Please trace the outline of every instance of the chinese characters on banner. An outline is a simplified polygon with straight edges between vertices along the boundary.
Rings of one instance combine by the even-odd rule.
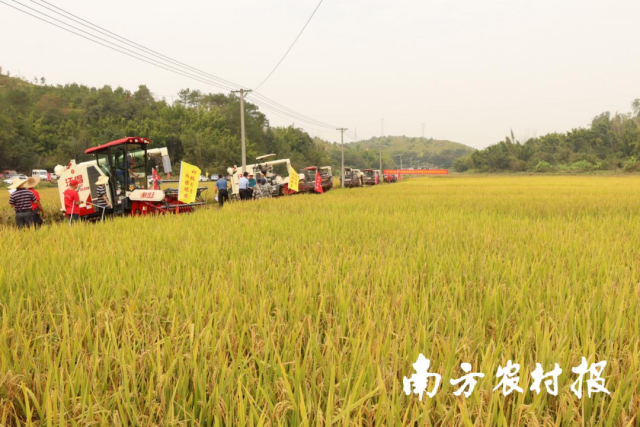
[[[415,372],[410,378],[403,377],[403,389],[406,395],[413,393],[418,395],[421,401],[424,393],[431,398],[437,393],[442,379],[440,374],[429,372],[430,361],[421,354],[413,365]],[[577,367],[572,367],[572,372],[579,375],[578,379],[571,385],[571,391],[581,400],[584,376],[589,373],[589,377],[586,381],[588,396],[598,392],[610,393],[605,387],[605,380],[600,377],[607,363],[603,361],[589,365],[583,356],[582,363]],[[524,390],[519,385],[519,378],[520,365],[509,360],[504,367],[499,366],[495,377],[500,380],[493,390],[501,390],[505,397],[515,391],[523,394]],[[553,370],[545,372],[541,364],[536,362],[536,368],[531,374],[533,381],[530,390],[537,394],[541,393],[541,385],[543,381],[548,393],[554,396],[558,396],[558,377],[563,371],[556,362]],[[457,379],[450,379],[450,384],[455,386],[461,383],[460,388],[452,393],[458,397],[463,393],[467,399],[472,393],[477,383],[476,378],[484,378],[484,373],[471,373],[471,363],[462,363],[461,368],[465,375]],[[433,383],[428,383],[432,377]]]
[[[201,170],[195,166],[182,161],[181,166],[179,184],[179,189],[178,200],[183,203],[189,204],[194,202],[197,194],[199,178],[201,173]]]
[[[298,192],[299,190],[299,178],[298,173],[294,170],[292,166],[290,168],[289,174],[289,178],[288,189],[291,190]]]

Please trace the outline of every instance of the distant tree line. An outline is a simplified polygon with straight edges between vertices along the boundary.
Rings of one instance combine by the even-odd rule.
[[[167,147],[174,164],[182,160],[190,162],[211,173],[218,173],[241,161],[239,98],[233,95],[204,93],[197,90],[183,89],[173,104],[163,100],[156,101],[148,87],[142,85],[134,92],[108,86],[96,88],[75,84],[48,86],[44,78],[34,79],[33,83],[0,72],[0,169],[14,169],[27,174],[34,168],[52,170],[56,164],[67,164],[71,158],[79,162],[91,158],[84,154],[85,149],[127,136],[148,137],[154,147]],[[290,158],[296,170],[311,165],[322,166],[331,165],[337,174],[341,163],[341,146],[311,136],[301,129],[293,127],[272,127],[257,106],[248,102],[245,116],[248,163],[260,155],[274,153],[280,158]],[[367,152],[352,144],[345,144],[346,165],[362,168],[378,165],[377,151]]]
[[[457,159],[454,163],[454,167],[459,173],[471,170],[479,172],[495,172],[506,171],[517,172],[528,171],[532,172],[614,170],[636,171],[640,169],[640,98],[632,102],[633,111],[629,113],[611,115],[608,111],[595,117],[588,128],[578,128],[565,133],[553,133],[521,142],[515,139],[513,132],[503,141],[481,150],[477,150],[468,156]]]

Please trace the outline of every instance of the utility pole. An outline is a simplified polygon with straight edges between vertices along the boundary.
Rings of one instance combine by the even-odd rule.
[[[382,157],[381,159],[382,151],[382,146],[379,147],[380,151],[380,155],[379,162],[380,160],[380,165],[379,167],[380,173],[384,173],[382,171]]]
[[[244,98],[246,94],[252,92],[252,90],[247,90],[241,89],[237,91],[232,91],[232,93],[240,93],[241,122],[241,133],[242,155],[242,174],[246,173],[246,153],[245,130],[245,125],[244,114],[245,110],[244,105]]]
[[[349,129],[345,128],[337,128],[337,130],[341,131],[341,138],[342,154],[341,175],[341,186],[343,189],[345,185],[344,166],[344,132]]]

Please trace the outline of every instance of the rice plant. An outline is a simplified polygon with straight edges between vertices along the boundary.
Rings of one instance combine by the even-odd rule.
[[[114,219],[101,224],[68,226],[63,223],[20,232],[8,224],[0,227],[4,251],[0,263],[0,424],[41,426],[96,425],[306,425],[571,426],[576,425],[639,426],[640,322],[640,222],[638,218],[640,177],[490,177],[415,179],[395,184],[225,205],[224,209],[207,208],[190,215]],[[431,371],[441,374],[443,382],[433,398],[404,395],[402,378],[411,375],[419,352],[431,360]],[[569,390],[583,355],[589,362],[608,361],[602,376],[609,392],[579,399]],[[548,370],[557,362],[562,368],[557,396],[529,391],[536,362]],[[504,396],[493,389],[499,382],[495,372],[509,360],[521,364],[519,385],[525,392]],[[459,366],[466,361],[484,375],[469,398],[454,396],[449,380],[464,375]],[[56,203],[57,192],[43,189],[44,205]],[[7,197],[1,194],[0,205],[9,218]]]

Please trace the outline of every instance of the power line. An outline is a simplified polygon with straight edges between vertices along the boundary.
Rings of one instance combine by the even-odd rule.
[[[146,63],[205,84],[231,91],[242,86],[192,67],[165,55],[161,54],[103,28],[65,10],[42,0],[46,3],[65,13],[102,30],[98,31],[76,20],[63,15],[58,12],[44,6],[40,5],[46,9],[115,40],[119,43],[125,43],[114,38],[117,37],[126,41],[128,45],[138,50],[144,49],[144,53],[160,59],[155,59],[132,50],[67,23],[38,10],[13,0],[15,3],[83,33],[94,38],[87,37],[82,35],[2,1],[0,2],[21,12],[90,41]],[[255,98],[251,100],[257,105],[264,107],[268,105],[285,115],[289,115],[296,120],[306,122],[318,126],[335,129],[333,125],[322,122],[299,113],[272,100],[263,95],[254,93],[263,102],[256,102]],[[202,77],[182,68],[193,70],[201,75],[208,76],[218,81],[213,81],[206,77]],[[167,64],[169,61],[174,64],[180,64],[175,67],[171,64]],[[107,44],[94,40],[93,38],[101,40]],[[130,53],[123,52],[122,49]]]
[[[93,39],[68,29],[42,18],[0,0],[0,2],[12,8],[51,25],[73,34],[97,44],[138,60],[149,64],[186,77],[220,88],[227,89],[227,88],[222,87],[189,75],[174,69],[168,68],[163,64],[159,64],[154,60],[149,60],[143,59],[130,53],[125,52],[107,44],[102,43]],[[15,2],[25,7],[29,7],[13,0]],[[77,29],[77,28],[65,23],[63,24]],[[42,12],[38,12],[48,17],[50,17]],[[93,35],[90,36],[98,38]],[[140,55],[137,52],[136,55]]]
[[[102,30],[98,31],[76,20],[63,15],[55,10],[42,6],[46,9],[83,26],[115,40],[119,43],[125,43],[115,37],[128,41],[127,45],[137,50],[132,50],[74,26],[51,16],[43,12],[13,0],[17,4],[28,9],[87,35],[85,36],[2,1],[0,2],[23,13],[87,40],[151,65],[211,86],[231,91],[242,86],[185,64],[170,57],[161,54],[103,28],[50,3],[44,2],[78,19]],[[280,112],[279,116],[285,115],[295,120],[330,129],[335,129],[334,126],[301,114],[270,99],[263,95],[253,92],[259,100],[251,99],[255,104],[261,107]],[[201,75],[195,74],[189,70],[193,70]],[[137,51],[143,50],[144,54]],[[103,41],[102,43],[93,38]]]
[[[284,55],[277,64],[274,68],[269,74],[256,88],[256,90],[264,84],[276,70],[286,57],[293,47],[302,34],[320,6],[324,0],[320,0],[317,6],[309,18],[300,32],[291,45]]]

